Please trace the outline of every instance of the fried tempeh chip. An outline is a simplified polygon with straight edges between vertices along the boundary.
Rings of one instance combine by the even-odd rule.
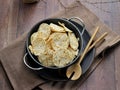
[[[70,55],[72,61],[78,53],[78,50],[74,50],[70,47],[68,47],[68,48]]]
[[[53,54],[48,53],[46,54],[42,54],[38,56],[38,60],[45,66],[54,66],[53,59]]]
[[[68,33],[69,38],[70,42],[70,46],[73,50],[77,50],[79,45],[78,44],[78,40],[75,35],[74,33]]]
[[[45,40],[48,38],[51,32],[50,26],[46,23],[42,23],[39,27],[38,31],[38,35],[40,35],[37,37],[43,38]]]
[[[69,44],[69,38],[66,33],[53,33],[51,37],[52,40],[51,41],[52,48],[55,50],[60,49],[58,48],[64,49],[68,48]]]
[[[34,41],[38,36],[38,32],[36,32],[32,34],[30,39],[31,43],[32,45]]]
[[[59,67],[63,67],[64,66],[72,61],[70,55],[69,51],[66,49],[58,49],[60,50],[56,50],[54,55],[53,56],[53,62],[55,66]]]
[[[46,52],[46,41],[45,43],[44,39],[40,38],[36,38],[34,41],[32,46],[34,55],[36,55],[37,56]]]
[[[62,26],[66,32],[73,32],[71,30],[64,26],[66,25],[64,23],[58,22],[58,24]]]
[[[64,28],[56,24],[50,23],[50,27],[52,31],[59,32],[65,32]]]
[[[33,49],[31,45],[30,44],[28,48],[30,49],[30,50],[32,54],[34,53]]]

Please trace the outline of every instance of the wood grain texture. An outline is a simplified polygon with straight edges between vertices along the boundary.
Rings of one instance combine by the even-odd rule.
[[[33,4],[23,4],[22,0],[0,0],[0,45],[0,49],[1,49],[6,46],[18,37],[20,37],[25,31],[29,31],[32,26],[36,23],[44,18],[46,18],[49,16],[62,9],[66,9],[66,7],[74,1],[76,0],[41,0],[40,2]],[[87,80],[81,85],[83,86],[78,87],[78,90],[120,90],[120,58],[119,52],[120,54],[120,46],[119,46],[116,48],[110,49],[108,52],[110,53],[106,55],[103,62],[97,68]],[[100,18],[101,22],[102,21],[111,28],[112,28],[113,31],[120,34],[120,0],[80,0],[81,2]],[[3,90],[10,90],[10,85],[3,70],[1,64],[0,67],[0,89]]]
[[[87,90],[118,90],[120,89],[119,84],[120,86],[119,78],[118,80],[119,76],[118,72],[120,68],[119,65],[120,62],[118,61],[119,59],[120,58],[115,56],[119,56],[118,53],[119,51],[120,53],[119,48],[117,53],[116,50],[112,49],[106,53],[110,52],[108,53],[104,59],[104,60],[100,65],[100,67],[99,65],[93,74],[92,72],[92,74],[88,79],[86,83],[87,83],[86,88],[87,86]],[[81,3],[83,3],[90,8],[90,10],[96,14],[101,20],[102,21],[111,28],[112,28],[112,30],[118,33],[120,33],[120,25],[119,27],[120,23],[119,19],[120,17],[120,8],[118,8],[120,4],[117,0],[98,0],[100,1],[94,0],[85,0]],[[80,86],[79,90],[82,88]],[[117,61],[117,63],[114,62]],[[116,61],[115,59],[116,57]]]

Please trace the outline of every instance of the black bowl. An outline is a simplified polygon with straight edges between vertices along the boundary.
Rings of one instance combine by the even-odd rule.
[[[39,64],[39,66],[43,68],[54,69],[58,69],[65,68],[71,65],[77,61],[81,54],[83,46],[83,41],[82,36],[78,28],[72,23],[68,20],[67,19],[53,18],[49,18],[51,19],[46,19],[39,22],[34,26],[33,27],[29,33],[27,38],[26,45],[28,54],[33,61],[38,64]],[[32,54],[28,47],[29,47],[30,43],[31,44],[30,39],[31,35],[35,32],[37,32],[38,29],[40,24],[45,23],[49,24],[52,23],[57,24],[58,26],[58,22],[64,23],[66,27],[73,31],[73,32],[77,38],[79,38],[78,44],[79,43],[78,51],[79,49],[78,53],[71,63],[70,63],[63,67],[51,67],[45,66],[39,62],[39,61],[36,56]]]

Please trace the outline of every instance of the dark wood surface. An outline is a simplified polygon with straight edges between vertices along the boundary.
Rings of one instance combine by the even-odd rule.
[[[66,7],[70,4],[76,0],[41,0],[40,2],[33,4],[23,4],[22,0],[0,0],[0,50],[16,39],[16,38],[21,36],[25,31],[29,31],[32,26],[41,19],[43,18],[47,18],[49,16],[62,9],[66,9]],[[118,47],[110,49],[110,50],[106,52],[108,53],[103,61],[97,68],[84,83],[83,85],[78,88],[78,90],[120,90],[120,54],[119,56],[120,50],[120,46],[118,46]],[[99,17],[101,21],[102,21],[107,25],[114,31],[119,34],[120,34],[120,0],[79,0],[94,13]],[[10,85],[9,81],[5,74],[1,64],[0,65],[0,90],[10,90],[12,89]]]

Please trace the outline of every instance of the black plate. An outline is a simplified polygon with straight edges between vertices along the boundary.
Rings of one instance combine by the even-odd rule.
[[[57,70],[53,70],[44,68],[44,69],[38,71],[34,71],[37,75],[45,79],[51,80],[54,81],[65,81],[69,79],[67,78],[65,72],[66,74],[66,69],[68,68]],[[90,50],[81,63],[82,70],[82,74],[86,74],[84,73],[88,70],[92,63],[94,59],[95,52],[95,48],[91,49],[93,50]],[[83,35],[83,50],[85,48],[90,38],[90,36],[88,32],[87,31],[86,29]],[[27,62],[30,64],[34,67],[39,67],[39,65],[34,62],[32,61],[34,60],[30,60],[29,55],[28,58],[30,62]],[[82,29],[81,25],[80,25],[77,23],[73,21],[70,21],[77,26],[82,33]]]

